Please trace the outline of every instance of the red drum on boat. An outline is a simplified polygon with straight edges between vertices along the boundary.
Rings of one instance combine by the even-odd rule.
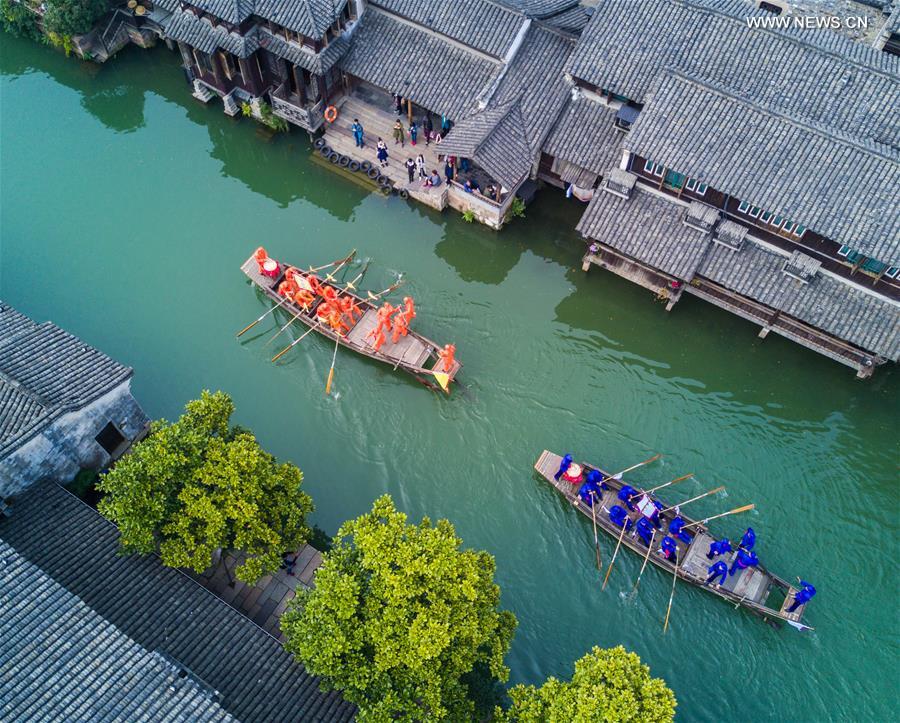
[[[581,465],[573,462],[569,466],[565,473],[563,474],[563,478],[568,482],[572,484],[578,484],[582,482],[583,478],[583,470]]]
[[[275,279],[280,273],[280,268],[278,262],[268,257],[263,263],[261,272],[264,275]]]

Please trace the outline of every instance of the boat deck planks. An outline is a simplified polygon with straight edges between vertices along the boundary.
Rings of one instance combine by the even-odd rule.
[[[428,359],[431,353],[428,347],[419,339],[411,335],[400,337],[396,345],[391,341],[390,332],[385,332],[386,340],[380,350],[381,354],[396,362],[401,361],[417,366],[423,366]],[[374,339],[370,335],[377,326],[377,310],[369,309],[357,322],[347,336],[348,341],[363,347],[370,347],[374,352]]]
[[[695,536],[689,545],[677,539],[678,555],[678,577],[720,597],[744,607],[767,620],[784,620],[796,622],[802,628],[809,627],[801,622],[803,606],[793,613],[785,613],[795,588],[761,566],[744,569],[728,576],[723,586],[705,586],[708,567],[715,561],[705,558],[710,544],[714,539],[702,524],[690,530]],[[564,479],[555,480],[554,476],[562,460],[562,456],[544,450],[535,464],[535,470],[585,516],[591,518],[591,508],[576,495],[580,485],[573,485]],[[623,482],[610,478],[610,473],[600,468],[579,462],[585,471],[596,469],[602,473],[611,489],[604,492],[596,517],[598,526],[617,541],[622,530],[610,521],[608,511],[613,504],[620,504],[617,494]],[[669,576],[676,573],[674,566],[658,552],[662,534],[657,531],[649,561],[668,572]],[[781,588],[788,596],[780,610],[764,607],[772,588]],[[622,539],[622,547],[627,547],[643,557],[648,549],[633,533],[627,533]],[[716,558],[726,562],[730,568],[737,551]],[[683,514],[682,518],[689,524],[696,521]],[[664,531],[673,513],[667,513],[668,519],[663,524]],[[635,519],[640,515],[629,512],[630,519]]]

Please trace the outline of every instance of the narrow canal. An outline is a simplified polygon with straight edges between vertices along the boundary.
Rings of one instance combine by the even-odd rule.
[[[174,53],[130,50],[104,68],[77,63],[40,46],[2,36],[2,238],[0,296],[38,320],[51,320],[135,368],[134,392],[151,416],[172,418],[203,388],[227,390],[236,400],[237,421],[253,429],[265,447],[301,466],[317,508],[314,519],[331,532],[386,491],[414,518],[447,516],[467,544],[495,555],[504,603],[521,621],[509,659],[514,681],[539,682],[549,675],[570,677],[572,662],[594,645],[631,648],[675,689],[681,720],[887,720],[895,715],[898,624],[897,372],[890,368],[861,383],[849,370],[777,337],[757,341],[755,327],[688,297],[669,315],[642,290],[605,273],[579,271],[580,242],[573,230],[580,208],[551,189],[501,234],[364,190],[311,161],[308,142],[300,132],[266,143],[249,120],[233,120],[191,98]],[[533,462],[545,446],[620,469],[660,451],[664,461],[635,475],[639,483],[697,473],[670,495],[676,501],[726,483],[728,497],[696,503],[699,515],[754,501],[757,511],[717,528],[732,536],[753,524],[762,561],[785,576],[803,575],[820,589],[808,615],[815,633],[778,630],[695,589],[677,588],[669,633],[661,635],[671,579],[648,569],[636,598],[628,597],[641,561],[622,555],[603,594],[594,564],[591,528],[532,473]],[[334,396],[322,393],[331,355],[327,344],[311,336],[277,367],[268,361],[279,344],[263,347],[274,322],[240,344],[233,334],[267,308],[237,269],[257,244],[302,264],[323,263],[356,248],[373,262],[365,280],[369,289],[384,288],[402,271],[419,306],[418,327],[437,340],[454,340],[465,366],[461,388],[447,400],[374,363],[339,352]],[[605,561],[613,550],[602,540]]]

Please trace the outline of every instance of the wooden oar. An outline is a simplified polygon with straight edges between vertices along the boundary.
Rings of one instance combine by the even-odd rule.
[[[272,358],[271,361],[273,362],[277,361],[280,357],[286,353],[310,333],[316,329],[322,322],[317,322],[311,326],[308,330]]]
[[[627,516],[623,523],[622,532],[621,532],[612,558],[602,585],[601,590],[605,589],[611,571],[628,525],[629,518]]]
[[[735,508],[729,511],[712,516],[704,519],[684,526],[681,530],[684,530],[694,526],[707,523],[711,520],[730,515],[740,513],[751,510],[755,508],[754,503],[737,508]]]
[[[301,316],[309,310],[307,309],[301,309],[301,311],[294,315],[285,325],[280,328],[278,332],[263,345],[266,346],[275,340],[286,328],[292,324]],[[354,282],[359,280],[366,271],[370,262],[367,262],[363,269],[351,283],[347,285],[351,286]],[[341,296],[339,292],[338,297]]]
[[[677,504],[660,510],[660,514],[664,513],[677,507],[679,508],[694,501],[698,500],[713,494],[723,491],[726,486],[720,486],[716,488]]]
[[[674,567],[672,588],[669,601],[666,615],[664,623],[664,635],[667,630],[670,614],[672,606],[677,578],[678,566],[677,561]]]
[[[621,481],[621,476],[626,473],[657,460],[663,455],[657,454],[652,457],[642,462],[625,469],[612,476],[612,478]]]
[[[290,297],[285,297],[279,303],[268,310],[254,321],[249,324],[236,334],[236,337],[240,337],[260,322],[267,316],[275,311],[288,301]]]
[[[382,296],[392,292],[393,291],[404,283],[403,279],[399,279],[399,280],[384,290],[376,294],[370,291],[367,292],[368,299],[371,301],[376,301]]]
[[[596,555],[596,559],[598,571],[602,570],[601,554],[599,545],[595,507],[598,501],[594,492],[591,492],[592,503],[591,507],[592,515],[593,529]]]
[[[651,494],[656,491],[663,488],[677,483],[693,477],[694,473],[690,473],[683,476],[672,480],[666,483],[657,486],[648,490],[644,490],[646,494]]]
[[[331,387],[334,375],[334,369],[339,342],[341,336],[338,332],[336,336],[336,341],[334,350],[333,357],[326,384],[326,395],[330,395]]]
[[[238,338],[280,307],[290,299],[286,297],[275,306],[271,308],[253,322],[236,334]],[[315,268],[310,267],[310,273],[341,263],[344,263],[352,259],[356,253],[355,248],[348,256],[325,265]]]
[[[652,531],[651,539],[638,577],[632,590],[632,594],[637,590],[641,577],[649,559],[649,557],[653,548],[653,544],[655,539],[656,529]]]

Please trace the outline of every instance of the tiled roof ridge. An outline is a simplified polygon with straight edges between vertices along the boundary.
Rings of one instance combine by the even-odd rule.
[[[712,93],[726,99],[735,99],[767,115],[773,116],[790,124],[809,131],[830,140],[836,140],[863,152],[878,156],[889,163],[900,163],[900,153],[891,146],[868,137],[864,137],[848,133],[841,129],[807,118],[800,118],[788,114],[779,108],[766,104],[739,93],[732,89],[696,75],[691,74],[675,67],[670,67],[665,70],[648,98],[647,105],[651,102],[655,94],[668,76],[699,86]],[[672,0],[678,2],[689,0]]]
[[[835,33],[833,39],[849,48],[856,50],[863,49],[871,58],[873,63],[869,64],[856,59],[844,53],[833,50],[818,43],[812,42],[792,33],[787,33],[782,29],[767,27],[747,27],[750,30],[788,40],[793,43],[823,54],[829,55],[854,66],[900,80],[900,64],[888,54],[874,49],[862,43],[858,43]],[[723,5],[728,4],[741,8],[749,14],[755,10],[763,17],[768,16],[767,12],[754,7],[748,7],[738,0],[725,0],[725,4],[720,0],[668,0],[669,3],[677,4],[698,11],[717,16],[742,25],[742,19],[724,10]],[[816,37],[816,33],[810,33],[810,37]]]
[[[524,120],[521,109],[521,103],[524,92],[517,96],[496,105],[493,110],[502,111],[494,124],[475,147],[475,151],[477,154],[497,131],[502,122],[518,107],[520,124],[524,130]]]
[[[499,67],[504,67],[503,59],[456,39],[451,36],[423,25],[416,21],[380,5],[371,4],[365,12],[369,13],[373,12],[383,14],[418,31],[446,42],[460,49],[488,60]]]

